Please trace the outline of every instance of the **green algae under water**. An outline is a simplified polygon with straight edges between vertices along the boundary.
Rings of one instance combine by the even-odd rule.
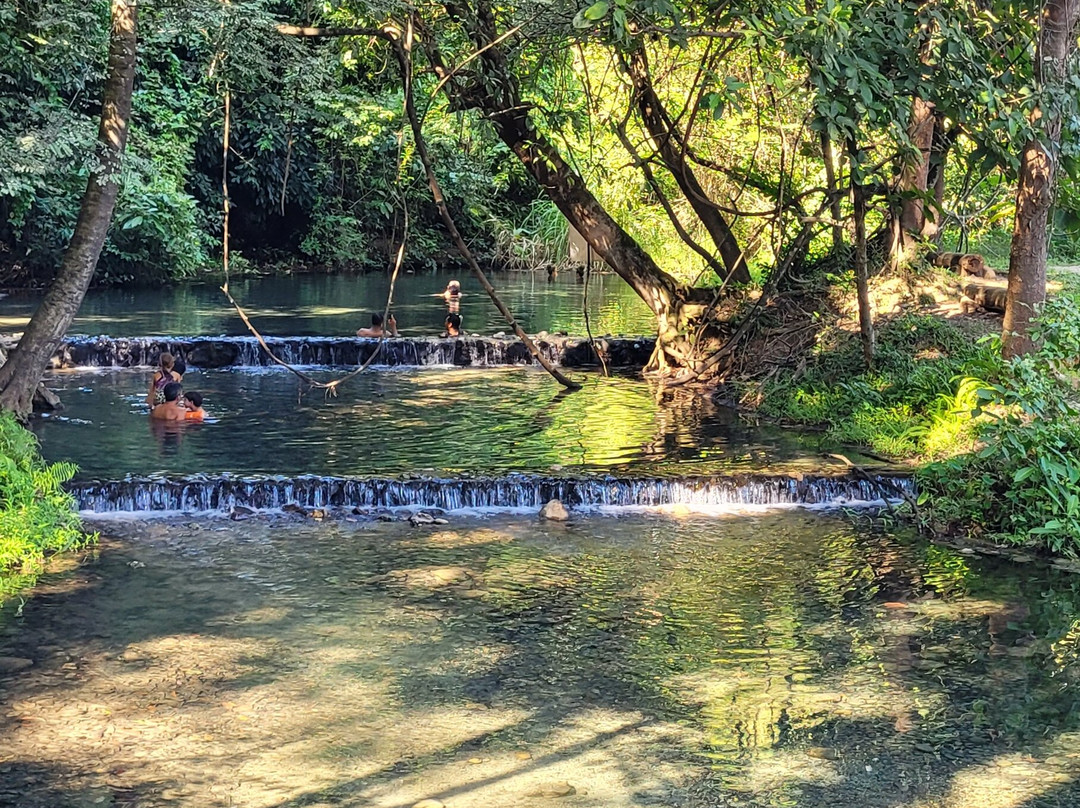
[[[100,804],[152,806],[410,806],[427,797],[454,806],[766,806],[918,808],[1064,808],[1080,802],[1080,731],[1076,700],[1080,599],[1077,580],[1039,567],[974,559],[906,537],[864,532],[838,517],[794,510],[719,518],[643,516],[581,519],[565,525],[518,519],[456,519],[444,527],[256,518],[243,522],[101,522],[106,537],[97,562],[45,580],[17,616],[7,607],[0,656],[31,659],[34,667],[0,681],[5,748],[0,766],[0,803],[35,808]]]

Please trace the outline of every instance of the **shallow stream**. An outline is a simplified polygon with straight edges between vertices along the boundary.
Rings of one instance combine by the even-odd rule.
[[[862,532],[845,519],[805,511],[715,519],[650,517],[596,518],[557,524],[522,519],[453,520],[447,526],[273,520],[102,523],[108,536],[96,562],[46,581],[17,617],[4,610],[0,654],[33,661],[30,669],[0,679],[3,750],[0,804],[32,808],[87,806],[401,807],[432,798],[450,806],[797,806],[801,808],[1066,808],[1080,802],[1080,736],[1076,701],[1078,582],[1040,568],[977,560],[906,537]]]
[[[733,413],[695,392],[670,393],[637,378],[577,374],[587,385],[583,391],[565,396],[544,372],[534,368],[404,369],[369,371],[343,385],[338,396],[327,400],[318,389],[300,397],[297,378],[279,369],[191,371],[184,378],[185,389],[201,391],[216,423],[165,425],[148,420],[144,403],[150,370],[73,371],[51,374],[47,382],[65,401],[65,411],[34,424],[46,457],[78,462],[81,478],[116,479],[129,474],[170,473],[236,473],[380,475],[410,472],[499,474],[511,471],[547,472],[553,464],[575,471],[613,471],[680,475],[772,469],[842,468],[822,452],[817,436],[743,425]],[[331,380],[345,371],[313,370],[312,376]]]
[[[249,367],[200,371],[193,366],[183,384],[204,394],[212,422],[171,427],[150,423],[143,404],[150,369],[59,370],[48,378],[68,407],[34,425],[46,457],[80,464],[76,489],[85,508],[116,513],[89,523],[103,536],[99,552],[0,608],[0,806],[39,808],[369,807],[374,808],[524,806],[724,808],[1073,808],[1080,803],[1080,579],[1036,563],[1008,564],[936,547],[904,532],[863,529],[869,518],[770,506],[841,504],[908,493],[889,478],[849,472],[819,435],[751,426],[698,391],[576,371],[585,389],[567,396],[535,367],[371,368],[327,400],[283,370]],[[352,334],[386,278],[307,276],[237,285],[269,335]],[[239,333],[238,323],[212,288],[184,287],[158,293],[101,292],[91,296],[75,329],[114,335]],[[502,279],[509,302],[532,330],[582,332],[582,290],[573,281],[524,275]],[[404,277],[398,312],[404,333],[431,334],[441,322],[446,275]],[[594,332],[649,332],[648,312],[607,278],[589,294]],[[486,302],[466,286],[466,324],[487,334],[502,328]],[[21,327],[32,303],[15,296],[0,301],[0,329]],[[554,495],[571,506],[569,523],[540,521],[535,510]],[[342,371],[320,366],[309,373],[328,380]],[[152,519],[149,510],[187,513]]]

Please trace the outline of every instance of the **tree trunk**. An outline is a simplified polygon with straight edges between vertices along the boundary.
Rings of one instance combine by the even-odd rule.
[[[449,18],[462,25],[476,49],[479,76],[463,77],[448,70],[431,35],[419,27],[421,42],[453,109],[477,108],[491,122],[497,135],[511,149],[534,180],[591,247],[597,257],[603,260],[643,299],[657,318],[658,340],[650,369],[664,371],[672,365],[695,367],[725,336],[719,323],[701,327],[714,299],[713,291],[688,287],[663,271],[646,251],[611,217],[587,187],[583,179],[564,160],[556,147],[533,126],[505,51],[501,48],[494,15],[488,0],[459,5],[443,0]],[[281,24],[278,29],[282,34],[307,37],[370,36],[388,38],[385,30],[361,28],[309,28]]]
[[[857,292],[859,325],[865,363],[868,370],[872,367],[876,348],[873,319],[868,289],[868,261],[866,227],[867,203],[866,190],[858,177],[857,148],[854,143],[849,143],[848,147],[851,170],[851,182],[854,212],[854,270]]]
[[[931,145],[931,155],[927,183],[933,185],[933,217],[925,216],[922,233],[925,239],[938,243],[943,229],[944,217],[945,171],[946,171],[948,154],[955,136],[945,131],[944,115],[935,112],[934,130]]]
[[[529,117],[529,106],[523,102],[516,78],[499,41],[493,9],[487,0],[460,6],[443,0],[450,17],[463,23],[478,53],[484,80],[471,87],[470,103],[477,105],[495,128],[496,134],[514,153],[549,198],[604,262],[634,289],[657,317],[657,348],[649,370],[666,371],[670,366],[693,366],[717,344],[713,329],[704,329],[691,340],[687,333],[696,329],[712,298],[712,292],[689,288],[662,270],[645,250],[608,214],[578,173],[573,170],[553,144],[534,127]],[[443,85],[448,93],[454,92],[452,81]]]
[[[93,275],[111,222],[119,187],[118,183],[122,156],[126,144],[135,72],[137,11],[134,0],[111,0],[111,29],[108,54],[108,71],[103,95],[101,117],[93,163],[73,234],[57,274],[14,351],[0,370],[0,409],[8,409],[24,419],[31,411],[33,395],[48,361],[56,349],[78,311]]]
[[[913,195],[905,195],[901,201],[901,225],[906,235],[918,236],[922,234],[925,222],[924,201],[922,197],[928,189],[928,177],[935,122],[934,105],[916,96],[913,100],[911,120],[908,129],[908,134],[914,148],[918,149],[919,153],[918,157],[906,163],[901,172],[899,187],[901,192]]]
[[[897,190],[900,195],[899,208],[893,208],[889,228],[889,265],[895,267],[912,260],[915,253],[916,240],[923,235],[926,221],[924,200],[928,187],[928,179],[935,121],[933,104],[915,96],[912,100],[912,110],[907,133],[913,147],[918,150],[918,155],[905,161],[897,179]]]
[[[1021,157],[1014,228],[1010,252],[1007,304],[1003,327],[1003,356],[1010,358],[1028,353],[1034,348],[1029,332],[1032,319],[1045,299],[1049,214],[1052,204],[1061,128],[1061,110],[1052,108],[1035,110],[1035,125],[1043,130],[1025,144]],[[1036,52],[1036,82],[1044,86],[1051,84],[1061,85],[1065,77],[1069,55],[1075,48],[1074,33],[1080,11],[1080,0],[1046,0],[1042,12],[1039,43]]]
[[[831,139],[827,131],[823,129],[821,137],[822,154],[826,178],[826,186],[829,197],[829,208],[832,221],[831,230],[833,246],[833,255],[837,257],[843,255],[844,242],[841,203],[836,174],[836,159],[835,150]]]
[[[749,283],[751,279],[744,255],[733,232],[720,210],[712,203],[687,162],[681,134],[677,132],[654,89],[643,44],[625,56],[624,64],[634,86],[636,104],[646,129],[659,156],[717,247],[727,273],[726,279],[739,283]]]

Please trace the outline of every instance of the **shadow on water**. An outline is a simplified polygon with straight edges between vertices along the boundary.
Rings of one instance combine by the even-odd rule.
[[[552,525],[496,520],[418,529],[399,524],[212,523],[115,525],[99,564],[44,583],[17,621],[7,613],[2,655],[34,659],[35,666],[0,683],[6,744],[0,803],[31,807],[93,804],[102,795],[114,805],[409,806],[427,796],[453,805],[548,804],[563,780],[578,791],[567,804],[604,805],[1063,808],[1080,802],[1080,733],[1075,696],[1080,609],[1077,582],[1046,571],[973,560],[917,541],[860,533],[830,516],[784,513],[713,520],[640,517]]]

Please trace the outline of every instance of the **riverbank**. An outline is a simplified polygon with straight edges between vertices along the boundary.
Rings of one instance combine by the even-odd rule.
[[[743,403],[769,419],[788,424],[822,427],[832,440],[857,446],[914,468],[920,491],[917,521],[936,533],[986,539],[1071,556],[1080,551],[1080,434],[1077,393],[1080,382],[1076,358],[1080,353],[1080,292],[1067,276],[1060,277],[1043,313],[1037,333],[1038,350],[1030,356],[1007,362],[1000,358],[1000,319],[992,315],[967,313],[934,295],[935,274],[877,277],[874,285],[875,309],[887,312],[877,323],[877,349],[872,370],[866,369],[850,303],[838,305],[838,317],[819,332],[815,346],[796,366],[758,382],[748,382],[739,387]]]

